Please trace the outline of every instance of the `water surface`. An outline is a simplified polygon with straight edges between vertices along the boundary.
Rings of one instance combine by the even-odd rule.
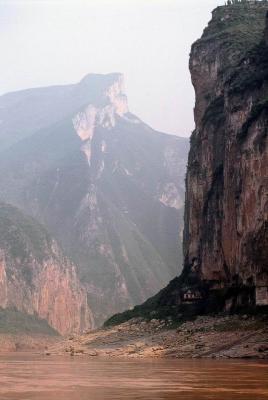
[[[119,400],[123,399],[158,400],[162,399],[173,400],[205,400],[209,399],[218,400],[259,400],[268,399],[268,363],[263,362],[202,360],[118,360],[78,357],[48,357],[29,354],[16,353],[12,354],[0,355],[0,400]]]

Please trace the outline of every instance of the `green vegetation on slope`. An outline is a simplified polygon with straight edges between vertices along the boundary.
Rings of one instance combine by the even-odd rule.
[[[105,327],[116,325],[123,323],[133,318],[142,318],[148,320],[155,319],[166,319],[170,317],[176,321],[180,316],[177,315],[178,308],[175,306],[174,295],[176,296],[178,287],[179,287],[182,281],[182,275],[181,277],[173,279],[167,286],[154,296],[150,298],[144,303],[122,313],[116,314],[107,320],[104,324]]]
[[[217,44],[219,44],[222,57],[221,64],[224,74],[228,76],[228,70],[237,65],[251,49],[261,42],[265,26],[265,13],[268,9],[268,4],[266,1],[262,1],[255,4],[239,3],[234,5],[222,6],[214,10],[212,19],[204,31],[202,38],[197,41],[195,45],[200,44],[200,45],[205,44],[209,41],[213,47]]]
[[[47,255],[47,251],[51,244],[51,239],[43,226],[30,217],[26,216],[16,208],[10,205],[0,203],[0,248],[6,249],[13,258],[18,258],[22,261],[27,260],[31,253],[38,261],[42,261]]]
[[[57,331],[52,328],[47,322],[46,320],[38,318],[36,315],[31,315],[18,311],[14,309],[0,309],[0,334],[43,334],[52,336],[56,336],[58,335]]]
[[[257,5],[237,4],[218,8],[214,11],[213,18],[203,36],[194,46],[201,46],[205,44],[208,56],[211,55],[211,61],[215,63],[215,48],[222,58],[220,67],[232,90],[240,93],[244,90],[252,90],[259,87],[268,77],[268,61],[267,46],[264,45],[263,36],[265,25],[265,15],[268,8],[268,2],[261,2]],[[120,314],[115,315],[105,322],[105,326],[117,325],[133,318],[139,318],[150,319],[154,318],[161,319],[172,317],[175,321],[190,315],[193,310],[190,306],[186,312],[179,300],[180,287],[194,286],[199,283],[189,281],[190,275],[185,267],[181,276],[171,281],[169,285],[144,303]],[[236,297],[242,293],[249,297],[251,288],[236,287],[229,290],[219,290],[212,294],[209,302],[203,304],[205,311],[219,312],[227,297]],[[224,100],[220,94],[207,109],[202,122],[204,124],[213,122],[216,127],[220,127],[224,116],[223,112]],[[267,97],[253,106],[250,117],[244,125],[239,139],[244,139],[250,127],[261,114],[267,112]],[[222,165],[220,164],[215,171],[214,179],[215,183],[222,177]],[[199,137],[194,133],[191,139],[191,146],[197,147]],[[241,305],[236,311],[245,312],[250,312]],[[206,290],[205,284],[202,289]],[[267,129],[264,134],[267,136]],[[220,156],[215,158],[219,160]]]
[[[255,5],[245,4],[241,3],[226,7],[227,6],[222,6],[215,9],[213,13],[213,18],[205,29],[202,38],[198,41],[204,41],[220,37],[224,37],[225,34],[231,34],[235,39],[229,43],[229,49],[235,50],[240,49],[240,45],[245,53],[252,45],[254,45],[260,41],[262,37],[265,25],[264,14],[264,10],[268,8],[268,4],[266,1],[262,1]]]

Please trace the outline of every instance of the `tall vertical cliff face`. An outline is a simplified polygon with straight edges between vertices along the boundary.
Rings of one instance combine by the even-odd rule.
[[[268,6],[265,1],[255,4],[242,4],[220,7],[213,12],[213,17],[200,40],[193,45],[190,60],[190,68],[196,95],[195,118],[196,128],[192,135],[186,182],[186,202],[184,239],[185,273],[208,285],[210,290],[215,289],[236,287],[249,293],[243,300],[241,296],[231,298],[228,304],[234,306],[234,303],[268,304],[268,154],[267,137],[268,115],[268,57],[267,26],[265,30],[265,19]]]
[[[65,257],[56,242],[52,239],[41,225],[31,218],[27,217],[14,207],[0,203],[0,307],[4,309],[16,308],[17,310],[27,314],[34,315],[46,320],[50,325],[61,334],[66,334],[72,332],[80,332],[84,329],[93,327],[92,315],[87,303],[87,294],[78,279],[75,266]]]
[[[196,101],[194,113],[196,128],[191,137],[186,180],[185,218],[184,233],[184,267],[181,275],[173,280],[155,296],[133,310],[112,317],[106,324],[119,323],[134,317],[162,318],[170,315],[176,318],[203,313],[222,311],[235,311],[249,309],[255,311],[258,306],[268,306],[268,145],[267,141],[268,117],[268,2],[242,3],[217,8],[213,13],[212,19],[200,40],[193,44],[190,59],[190,68],[193,84],[196,94]]]

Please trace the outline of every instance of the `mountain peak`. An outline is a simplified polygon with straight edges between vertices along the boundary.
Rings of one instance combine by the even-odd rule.
[[[123,74],[118,72],[113,72],[115,73],[101,74],[93,73],[89,73],[82,78],[80,82],[80,83],[88,85],[93,85],[100,82],[103,83],[107,83],[105,84],[110,85],[116,81],[123,80],[124,80],[124,76]]]
[[[106,106],[111,104],[114,108],[115,113],[121,116],[128,111],[127,99],[125,91],[124,76],[122,73],[111,73],[109,74],[88,74],[80,81],[79,85],[84,87],[88,90],[95,92],[98,97],[98,103]]]
[[[123,117],[128,111],[128,106],[127,97],[125,93],[124,80],[123,74],[119,73],[112,73],[107,75],[97,74],[88,74],[82,79],[78,85],[81,86],[83,90],[87,90],[94,93],[94,97],[96,101],[91,102],[73,118],[74,127],[79,137],[84,141],[90,139],[92,139],[96,126],[102,126],[109,129],[115,126],[116,116]]]

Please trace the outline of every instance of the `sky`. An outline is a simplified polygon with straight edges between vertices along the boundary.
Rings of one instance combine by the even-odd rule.
[[[1,55],[0,94],[32,87],[74,83],[80,81],[87,73],[101,73],[120,72],[124,74],[130,111],[157,130],[181,136],[189,136],[194,126],[193,118],[194,96],[188,66],[191,44],[200,37],[211,16],[211,12],[216,6],[224,4],[224,0],[0,0],[0,45]]]

